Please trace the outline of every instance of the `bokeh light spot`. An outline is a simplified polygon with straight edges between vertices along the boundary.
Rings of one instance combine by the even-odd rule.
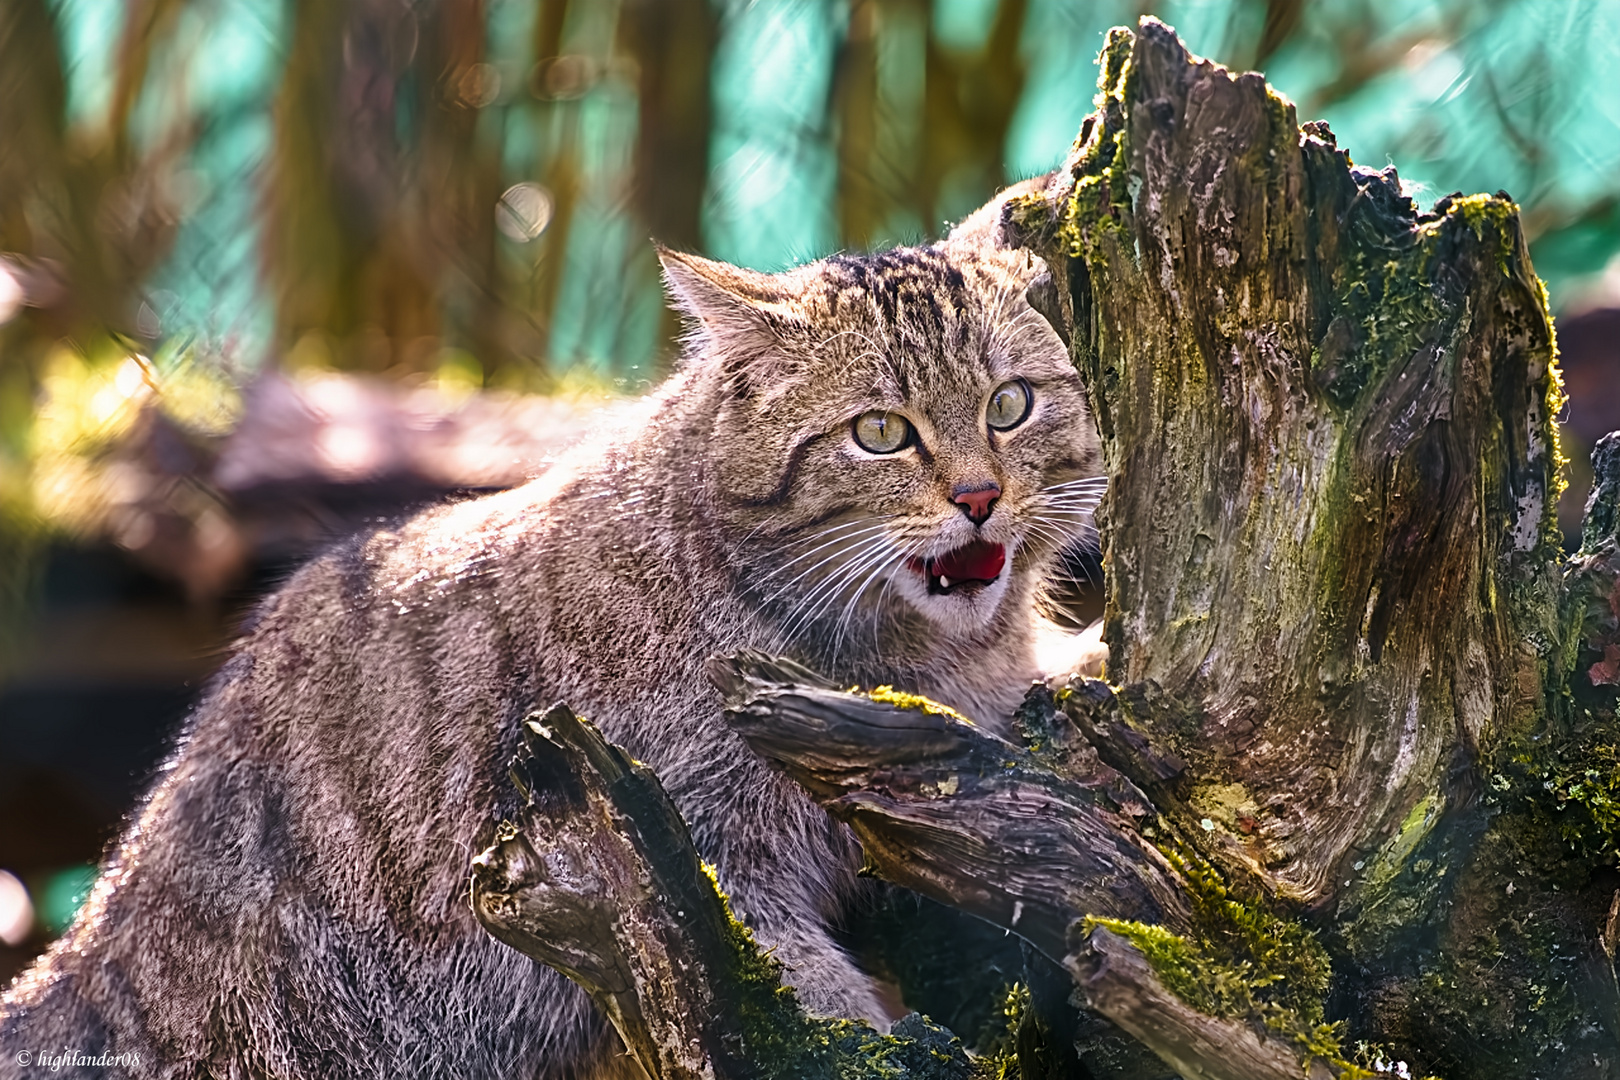
[[[97,876],[97,867],[85,864],[60,870],[49,878],[41,892],[38,908],[39,916],[51,933],[58,934],[66,930],[87,898]]]
[[[18,947],[32,934],[35,919],[32,901],[25,886],[17,876],[8,871],[0,870],[0,942],[9,947]]]
[[[11,320],[23,304],[24,296],[21,284],[4,260],[0,260],[0,326]]]
[[[529,181],[513,185],[504,192],[496,206],[496,224],[503,234],[518,242],[527,242],[538,238],[550,222],[553,209],[553,201],[549,193],[540,185]]]
[[[458,92],[462,102],[471,108],[483,108],[492,104],[499,98],[502,86],[502,80],[499,72],[494,65],[487,63],[477,63],[469,66],[464,70],[458,82]]]

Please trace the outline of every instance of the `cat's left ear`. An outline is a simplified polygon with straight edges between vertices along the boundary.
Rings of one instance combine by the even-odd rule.
[[[751,396],[756,390],[777,387],[795,366],[784,347],[801,319],[793,307],[791,294],[775,276],[655,245],[673,306],[690,319],[705,340],[698,352],[719,362],[738,396]]]

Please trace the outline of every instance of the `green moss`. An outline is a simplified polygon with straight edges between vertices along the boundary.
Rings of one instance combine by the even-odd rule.
[[[1431,794],[1418,801],[1403,820],[1393,837],[1380,848],[1365,873],[1375,883],[1387,883],[1393,880],[1406,865],[1412,854],[1433,829],[1444,807],[1444,802],[1437,794]]]
[[[1558,364],[1556,331],[1544,282],[1535,275],[1526,257],[1521,269],[1529,287],[1529,300],[1551,346],[1548,371],[1544,382],[1541,424],[1537,434],[1547,448],[1550,463],[1546,513],[1543,522],[1542,539],[1550,551],[1557,551],[1561,543],[1556,521],[1556,505],[1567,483],[1565,468],[1568,462],[1560,444],[1558,426],[1555,419],[1563,410],[1567,401]],[[1447,214],[1459,216],[1480,242],[1494,246],[1497,266],[1505,278],[1514,278],[1516,256],[1525,255],[1519,240],[1519,205],[1502,195],[1477,194],[1469,196],[1456,196],[1442,202]]]
[[[1328,988],[1331,972],[1327,954],[1312,932],[1299,922],[1281,918],[1256,905],[1233,896],[1214,867],[1190,851],[1168,852],[1172,863],[1189,883],[1196,929],[1202,944],[1217,960],[1252,971],[1251,988],[1262,992],[1259,999],[1291,1013],[1305,1026],[1320,1025],[1324,1020],[1322,997]]]
[[[1582,676],[1620,622],[1620,595],[1604,575],[1575,581],[1565,601],[1561,633],[1570,644],[1543,658],[1551,685],[1565,687],[1551,696],[1534,724],[1513,729],[1483,763],[1486,779],[1480,800],[1492,815],[1489,829],[1460,873],[1455,895],[1467,900],[1451,919],[1437,955],[1424,965],[1413,989],[1412,1015],[1426,1018],[1421,1036],[1455,1059],[1514,1064],[1548,1060],[1570,1043],[1591,1038],[1591,1003],[1574,958],[1591,948],[1613,894],[1609,876],[1620,854],[1620,688],[1595,685]]]
[[[1533,815],[1545,822],[1572,851],[1595,863],[1613,864],[1620,856],[1620,726],[1611,722],[1595,727],[1586,738],[1576,738],[1538,754],[1522,754],[1515,783],[1499,772],[1493,780],[1509,789],[1517,788]]]
[[[1551,552],[1559,549],[1561,540],[1556,521],[1556,505],[1567,484],[1565,465],[1569,464],[1561,445],[1556,417],[1560,415],[1567,401],[1558,362],[1556,332],[1545,285],[1526,262],[1522,268],[1530,284],[1530,301],[1551,345],[1548,370],[1543,386],[1542,418],[1538,434],[1546,447],[1550,460],[1547,504],[1541,539]],[[1495,245],[1497,266],[1505,278],[1513,278],[1515,255],[1523,251],[1518,241],[1520,207],[1507,197],[1478,194],[1449,199],[1448,213],[1459,215],[1480,242]]]
[[[1011,225],[1016,245],[1039,249],[1044,248],[1050,241],[1049,231],[1052,225],[1052,210],[1045,195],[1039,192],[1033,192],[1008,200],[1003,209],[1004,219]]]
[[[1188,883],[1194,923],[1192,936],[1180,936],[1160,926],[1122,920],[1091,917],[1083,923],[1086,933],[1100,925],[1132,942],[1143,954],[1165,987],[1179,998],[1206,1014],[1237,1020],[1259,1019],[1274,1031],[1298,1045],[1302,1055],[1320,1057],[1342,1070],[1341,1076],[1371,1075],[1345,1059],[1341,1046],[1342,1025],[1326,1022],[1323,1001],[1332,975],[1327,953],[1310,930],[1297,921],[1284,919],[1232,895],[1214,867],[1187,849],[1161,849]]]
[[[1447,845],[1456,834],[1454,817],[1446,829],[1435,831],[1449,811],[1444,797],[1432,794],[1417,801],[1391,835],[1374,852],[1355,862],[1349,873],[1353,874],[1354,887],[1340,894],[1341,914],[1352,909],[1355,916],[1340,921],[1339,934],[1350,954],[1364,962],[1375,961],[1408,940],[1414,927],[1428,925],[1448,896],[1454,883]]]
[[[1060,227],[1060,238],[1073,256],[1095,259],[1095,244],[1106,232],[1122,236],[1132,206],[1125,171],[1128,158],[1124,126],[1125,107],[1132,75],[1130,62],[1135,36],[1128,28],[1116,27],[1109,31],[1099,58],[1099,82],[1095,103],[1099,113],[1085,125],[1086,140],[1079,153],[1074,171],[1075,188]]]
[[[1435,294],[1432,278],[1440,231],[1432,227],[1417,230],[1410,244],[1379,242],[1351,234],[1335,276],[1334,306],[1339,314],[1312,355],[1313,371],[1336,404],[1346,408],[1356,402],[1366,387],[1377,382],[1384,372],[1433,342],[1435,331],[1444,324],[1446,314]]]
[[[1454,197],[1447,201],[1447,212],[1457,214],[1471,229],[1477,239],[1486,243],[1488,230],[1497,248],[1497,265],[1504,276],[1511,276],[1511,245],[1506,241],[1513,236],[1520,209],[1517,204],[1506,198],[1484,194]]]
[[[1505,200],[1483,195],[1443,201],[1443,217],[1411,227],[1403,217],[1383,215],[1375,207],[1361,208],[1361,195],[1348,212],[1342,263],[1334,275],[1334,306],[1339,316],[1312,354],[1312,366],[1337,404],[1348,407],[1387,370],[1433,342],[1434,335],[1449,315],[1436,293],[1433,281],[1436,257],[1452,216],[1466,223],[1480,240],[1486,240],[1486,225],[1492,223],[1498,264],[1507,273],[1511,251],[1509,223],[1517,208]]]
[[[1438,953],[1424,955],[1410,988],[1406,1039],[1436,1060],[1452,1060],[1463,1075],[1557,1075],[1556,1061],[1580,1062],[1581,1056],[1564,1056],[1570,1043],[1606,1044],[1601,1036],[1594,1038],[1590,997],[1577,958],[1593,945],[1588,927],[1571,924],[1570,913],[1591,907],[1572,898],[1583,886],[1583,874],[1542,822],[1512,811],[1496,818],[1456,889],[1463,902],[1442,936]],[[1600,900],[1605,906],[1613,890],[1600,888]]]
[[[1098,243],[1109,237],[1130,246],[1128,223],[1132,214],[1133,194],[1126,121],[1134,84],[1134,33],[1124,26],[1110,29],[1098,59],[1099,76],[1094,113],[1084,126],[1074,169],[1075,186],[1059,234],[1071,255],[1095,264],[1100,254]],[[1273,188],[1286,183],[1287,171],[1273,166],[1276,155],[1297,152],[1298,129],[1290,101],[1267,85],[1267,105],[1270,123],[1269,139],[1258,140],[1249,151],[1251,172],[1265,176]]]
[[[1620,687],[1593,682],[1590,673],[1620,637],[1620,580],[1600,571],[1573,579],[1564,598],[1561,633],[1565,642],[1552,657],[1548,683],[1567,688],[1552,699],[1537,724],[1521,727],[1498,746],[1490,764],[1490,795],[1496,803],[1561,841],[1564,850],[1588,868],[1620,862]]]
[[[810,1018],[800,1007],[792,990],[782,983],[783,964],[761,951],[750,930],[732,916],[727,895],[720,889],[714,869],[705,863],[705,869],[725,910],[730,982],[739,991],[735,1003],[741,1027],[740,1058],[753,1066],[762,1080],[964,1080],[976,1074],[956,1036],[921,1016],[911,1016],[897,1023],[889,1035],[880,1034],[860,1020]]]
[[[1034,1018],[1028,986],[1016,982],[1008,989],[1001,1008],[1001,1029],[993,1038],[984,1040],[983,1051],[974,1062],[974,1077],[980,1080],[1021,1080],[1023,1071],[1018,1056],[1020,1029]]]
[[[1110,97],[1122,98],[1126,84],[1130,60],[1134,49],[1135,33],[1129,27],[1117,26],[1108,29],[1098,60],[1099,73],[1098,93],[1094,99],[1094,105],[1099,108],[1104,107]]]
[[[1569,460],[1562,444],[1561,431],[1557,418],[1562,415],[1568,401],[1562,377],[1555,322],[1552,317],[1546,283],[1526,267],[1533,284],[1533,298],[1539,318],[1544,322],[1550,346],[1549,367],[1543,386],[1543,408],[1540,435],[1549,448],[1550,470],[1541,541],[1548,552],[1556,552],[1561,549],[1562,537],[1557,518],[1558,504],[1569,482],[1568,469]]]
[[[1084,924],[1086,934],[1101,926],[1127,939],[1143,954],[1163,985],[1180,999],[1203,1012],[1230,1018],[1247,1017],[1253,994],[1243,973],[1213,961],[1206,949],[1160,926],[1119,919],[1088,917]]]
[[[1436,262],[1457,221],[1469,229],[1480,243],[1489,247],[1501,274],[1512,278],[1516,262],[1519,207],[1506,197],[1481,195],[1451,197],[1436,205],[1439,217],[1413,223],[1369,205],[1373,200],[1358,196],[1347,213],[1342,260],[1333,280],[1336,317],[1310,355],[1311,369],[1336,405],[1348,409],[1393,366],[1434,343],[1457,313],[1442,301],[1435,284]],[[1546,379],[1542,436],[1553,459],[1548,503],[1554,503],[1563,484],[1556,426],[1552,421],[1563,407],[1564,395],[1555,360]],[[1530,299],[1551,337],[1552,327],[1544,286],[1525,266],[1525,272],[1534,285]]]

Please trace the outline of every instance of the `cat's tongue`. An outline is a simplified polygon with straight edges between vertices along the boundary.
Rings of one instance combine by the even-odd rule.
[[[1005,549],[1002,545],[979,541],[973,542],[926,561],[912,559],[912,567],[930,579],[939,579],[941,587],[948,588],[959,582],[987,584],[998,577],[1005,565]]]

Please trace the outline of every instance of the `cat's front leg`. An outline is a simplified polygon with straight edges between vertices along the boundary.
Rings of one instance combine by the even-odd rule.
[[[825,1017],[852,1017],[885,1032],[897,1016],[878,990],[878,982],[861,970],[849,953],[832,938],[826,918],[803,918],[797,899],[806,893],[805,882],[779,881],[775,886],[735,886],[733,910],[753,932],[756,941],[785,967],[782,976],[808,1012]],[[748,905],[735,904],[735,899],[748,893],[758,900]]]
[[[1056,686],[1073,673],[1098,678],[1103,676],[1108,655],[1108,648],[1102,637],[1103,623],[1100,618],[1079,632],[1068,630],[1044,619],[1036,618],[1033,640],[1034,657],[1038,677]]]
[[[847,827],[831,819],[785,777],[756,765],[729,775],[724,795],[711,791],[690,819],[699,851],[714,862],[734,915],[749,926],[761,948],[785,965],[784,977],[806,1009],[815,1014],[863,1019],[883,1031],[896,1016],[880,994],[877,981],[863,971],[834,939],[828,926],[859,893],[860,847]]]

